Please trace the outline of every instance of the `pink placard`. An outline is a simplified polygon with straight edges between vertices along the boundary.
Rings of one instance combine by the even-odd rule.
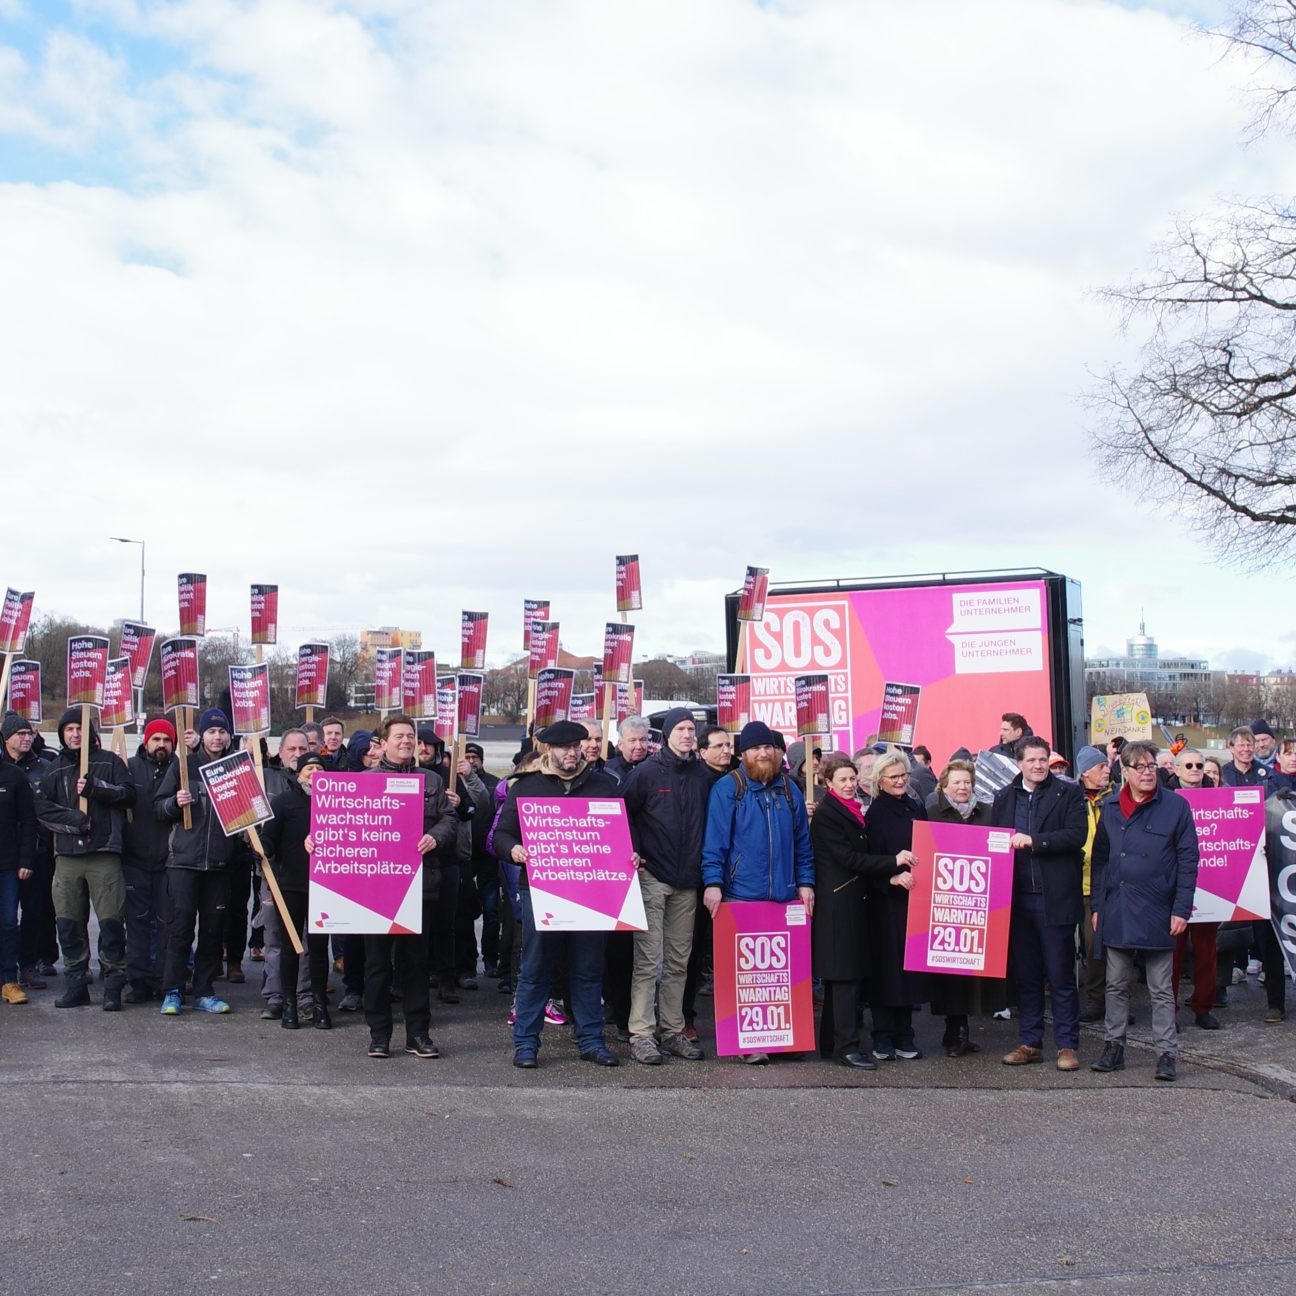
[[[312,851],[309,880],[308,925],[311,933],[336,932],[355,934],[418,934],[422,926],[422,858],[416,847],[423,834],[423,774],[416,772],[397,774],[386,772],[340,773],[320,771],[312,779],[311,814]]]
[[[617,798],[545,797],[522,796],[517,802],[522,841],[528,856],[526,867],[535,926],[541,930],[646,930],[646,919],[636,871],[632,862],[633,849],[623,802]]]
[[[1178,788],[1192,810],[1200,857],[1191,922],[1223,922],[1270,918],[1269,880],[1264,848],[1265,812],[1263,787]]]

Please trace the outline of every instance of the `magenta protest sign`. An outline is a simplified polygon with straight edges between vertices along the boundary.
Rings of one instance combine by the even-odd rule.
[[[296,707],[323,708],[326,704],[328,682],[329,648],[328,643],[305,643],[299,646],[296,676]]]
[[[575,674],[574,670],[563,668],[546,668],[538,673],[536,681],[536,698],[534,724],[537,731],[557,722],[570,719],[570,707]]]
[[[403,710],[406,715],[416,720],[432,718],[437,715],[437,679],[435,653],[431,650],[406,650],[403,655],[402,682]]]
[[[769,568],[747,566],[737,616],[740,621],[752,621],[759,622],[763,620],[768,596]]]
[[[242,735],[268,734],[271,728],[269,664],[262,663],[249,665],[230,665],[228,670],[232,717],[235,733]]]
[[[455,740],[458,717],[458,684],[457,675],[450,674],[438,677],[436,688],[436,713],[434,719],[434,731],[437,738],[447,745],[452,744]]]
[[[950,973],[1002,978],[1006,971],[1012,892],[1013,854],[1009,846],[1010,833],[1007,829],[938,822],[914,822],[912,849],[919,861],[912,871],[916,883],[909,893],[904,968],[909,971]]]
[[[831,733],[829,695],[829,680],[827,674],[797,675],[794,680],[794,689],[797,735],[802,738],[827,735]]]
[[[462,611],[461,616],[461,642],[460,669],[466,671],[480,671],[485,669],[488,616],[487,612]]]
[[[559,653],[559,622],[534,620],[531,626],[530,640],[528,652],[528,677],[533,680],[537,679],[540,671],[556,666]]]
[[[912,749],[915,743],[916,724],[921,690],[920,686],[900,683],[885,682],[880,713],[877,741]]]
[[[180,635],[186,637],[203,637],[205,633],[207,594],[207,576],[200,573],[180,573],[177,579]]]
[[[67,648],[67,698],[69,706],[88,705],[99,707],[103,705],[110,647],[107,637],[91,635],[69,636]]]
[[[1269,880],[1264,849],[1265,812],[1263,787],[1179,788],[1192,810],[1200,857],[1191,922],[1225,922],[1270,918]]]
[[[257,826],[273,817],[269,801],[250,752],[244,748],[204,764],[199,771],[211,801],[212,808],[225,835],[230,836]]]
[[[485,678],[483,674],[468,672],[458,674],[458,736],[465,739],[480,737],[482,701]]]
[[[120,641],[120,655],[129,658],[132,681],[132,686],[136,689],[144,689],[157,631],[153,628],[141,623],[123,620]]]
[[[628,683],[631,678],[631,663],[633,648],[634,626],[629,624],[610,622],[605,624],[604,646],[602,664],[602,681],[604,685],[620,682]]]
[[[714,995],[717,1055],[730,1056],[754,1052],[811,1052],[815,1046],[810,931],[806,909],[803,903],[727,902],[720,905],[713,924]]]
[[[17,654],[23,652],[34,605],[34,591],[23,592],[12,589],[7,589],[3,605],[0,609],[0,654]]]
[[[717,723],[729,733],[739,733],[751,719],[751,679],[750,675],[728,674],[718,674],[716,678]]]
[[[176,637],[163,642],[159,650],[162,683],[163,709],[169,711],[177,708],[197,707],[199,698],[199,687],[197,641],[191,637]]]
[[[598,700],[595,693],[589,694],[573,694],[571,698],[570,710],[568,719],[577,723],[583,723],[599,720]]]
[[[314,846],[309,866],[308,931],[382,935],[420,933],[422,928],[422,857],[416,847],[424,832],[422,773],[395,774],[383,772],[339,773],[319,771],[312,780],[311,833]]]
[[[523,844],[527,853],[527,873],[535,927],[544,930],[646,930],[646,919],[637,873],[632,862],[633,849],[623,802],[618,799],[520,796],[517,804]]]
[[[402,648],[380,647],[375,650],[375,709],[381,712],[401,709],[403,705],[403,652]]]
[[[639,558],[637,554],[616,555],[615,579],[616,607],[619,612],[642,610],[642,588]]]
[[[129,658],[123,657],[108,660],[105,677],[103,699],[99,720],[101,729],[121,728],[133,723],[135,718],[130,663]]]
[[[551,600],[524,599],[523,651],[529,653],[534,622],[539,621],[543,622],[549,620],[551,613]]]
[[[40,663],[33,661],[18,660],[14,662],[10,674],[8,707],[23,719],[34,725],[41,724],[43,717]]]
[[[278,597],[279,589],[277,584],[252,584],[250,588],[251,639],[252,645],[273,645],[277,643],[278,609]]]

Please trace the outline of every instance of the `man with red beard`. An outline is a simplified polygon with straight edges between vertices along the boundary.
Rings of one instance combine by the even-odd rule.
[[[770,901],[784,903],[800,898],[811,915],[814,901],[814,864],[804,797],[784,771],[782,739],[763,723],[755,720],[744,727],[737,742],[743,768],[717,780],[711,789],[702,857],[703,903],[713,918],[722,901]],[[757,1052],[744,1055],[747,1063],[767,1064],[768,1054]]]

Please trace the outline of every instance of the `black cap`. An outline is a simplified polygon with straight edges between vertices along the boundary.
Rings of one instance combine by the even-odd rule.
[[[589,736],[588,731],[581,725],[571,721],[563,720],[550,725],[536,734],[537,741],[549,746],[568,746],[585,741]]]
[[[327,771],[329,764],[320,753],[308,751],[299,758],[296,768],[296,773],[300,774],[309,766],[316,766]]]
[[[465,754],[471,754],[476,756],[484,761],[484,748],[479,744],[474,742],[465,743]]]

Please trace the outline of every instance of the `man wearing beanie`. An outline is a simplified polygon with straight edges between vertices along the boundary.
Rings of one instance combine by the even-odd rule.
[[[684,1035],[683,997],[692,943],[701,870],[701,854],[712,776],[697,756],[696,725],[691,711],[681,707],[668,711],[662,723],[663,744],[659,752],[636,766],[622,785],[630,828],[640,867],[639,877],[647,921],[647,931],[633,933],[633,971],[629,1027],[632,1057],[641,1064],[658,1065],[669,1055],[696,1061],[704,1056],[702,1049]],[[656,976],[661,963],[660,986]]]
[[[20,869],[18,876],[20,923],[19,979],[23,990],[47,988],[46,976],[55,975],[54,964],[59,955],[53,914],[52,887],[54,868],[52,837],[37,820],[35,852],[31,869],[24,878]],[[13,712],[7,712],[0,726],[0,763],[11,763],[22,772],[33,795],[33,805],[41,776],[53,762],[43,749],[31,724]]]
[[[53,891],[56,925],[66,976],[64,993],[56,1002],[57,1007],[79,1007],[91,1003],[86,985],[89,960],[88,922],[91,905],[99,923],[99,956],[104,979],[104,1011],[119,1011],[126,978],[124,909],[125,901],[122,856],[126,812],[136,804],[136,791],[123,760],[101,748],[95,728],[82,732],[80,706],[64,711],[57,726],[61,749],[57,763],[42,776],[36,796],[38,818],[54,836],[55,868]],[[90,744],[87,776],[80,775],[82,743]],[[84,797],[89,809],[82,813],[79,802]]]
[[[543,754],[538,767],[514,779],[493,831],[492,844],[497,857],[521,867],[523,947],[513,1030],[514,1066],[525,1069],[536,1068],[553,970],[562,954],[567,955],[571,1001],[580,1058],[599,1066],[614,1067],[619,1061],[604,1043],[601,997],[605,932],[599,931],[537,931],[526,872],[527,854],[522,842],[517,804],[519,797],[565,798],[570,797],[620,798],[621,790],[610,774],[591,770],[580,752],[588,733],[581,725],[563,720],[536,733]]]
[[[1101,813],[1101,803],[1112,790],[1110,767],[1106,754],[1095,746],[1084,746],[1076,755],[1076,777],[1084,795],[1087,814],[1087,835],[1083,851],[1083,868],[1082,885],[1084,905],[1084,920],[1081,926],[1085,961],[1085,967],[1080,1021],[1087,1023],[1102,1021],[1105,1015],[1105,960],[1100,949],[1095,951],[1091,901],[1091,867],[1093,844]]]
[[[127,762],[141,812],[133,814],[125,830],[123,861],[126,895],[125,921],[126,925],[128,986],[124,998],[126,1003],[144,1003],[162,994],[162,966],[169,915],[166,863],[169,849],[169,829],[153,812],[154,800],[175,752],[175,727],[165,718],[155,718],[146,725],[141,746]]]
[[[24,773],[14,762],[0,761],[0,999],[9,1004],[20,1005],[29,1001],[20,983],[19,883],[31,877],[35,858],[37,830],[34,794]],[[6,716],[4,726],[10,728],[10,718]]]
[[[205,1013],[222,1014],[230,1012],[229,1003],[213,994],[213,982],[220,965],[226,916],[230,902],[229,865],[236,860],[250,864],[253,853],[243,832],[227,838],[213,809],[201,772],[202,767],[225,755],[230,745],[230,723],[224,712],[212,707],[202,713],[197,726],[199,748],[182,754],[169,765],[157,791],[154,804],[158,819],[170,828],[167,874],[171,908],[162,981],[164,992],[161,1014],[171,1016],[180,1014],[189,954],[193,944],[196,919],[198,930],[193,969],[194,1009]],[[188,761],[188,792],[180,786],[180,759]],[[190,809],[191,828],[183,826],[184,808]]]
[[[737,746],[743,768],[715,781],[710,794],[702,857],[703,902],[713,918],[722,900],[789,902],[798,898],[813,912],[815,873],[804,797],[783,770],[783,739],[761,721],[752,721],[741,730]],[[767,1064],[768,1054],[756,1052],[745,1055],[746,1062]]]

